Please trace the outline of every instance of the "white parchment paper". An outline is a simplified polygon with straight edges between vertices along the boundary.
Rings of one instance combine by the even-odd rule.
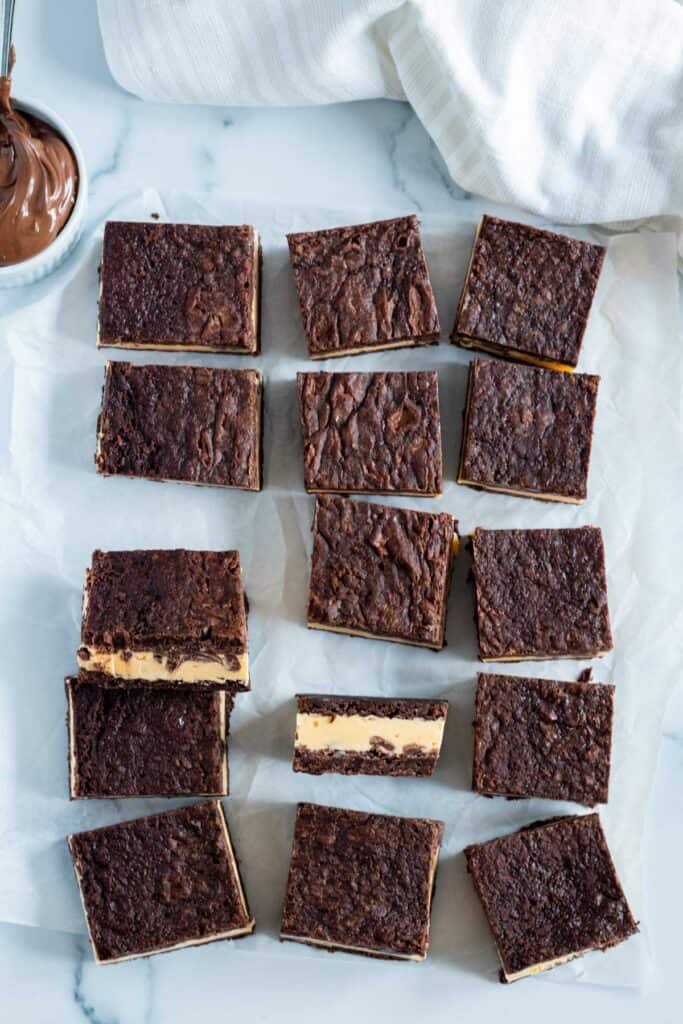
[[[236,203],[215,193],[205,200],[146,192],[118,207],[111,216],[256,224],[264,239],[263,354],[258,360],[95,349],[97,278],[101,225],[37,300],[0,320],[0,543],[3,549],[0,594],[0,920],[80,932],[84,923],[65,842],[66,834],[178,804],[161,800],[68,802],[63,677],[76,669],[83,573],[94,548],[174,547],[240,549],[251,610],[249,624],[253,691],[238,698],[230,736],[231,797],[224,801],[258,927],[254,938],[226,947],[226,956],[273,955],[342,962],[344,957],[277,942],[277,927],[287,870],[295,801],[304,799],[368,810],[442,818],[446,823],[433,915],[431,956],[418,970],[497,974],[496,953],[466,872],[461,848],[544,817],[579,810],[570,804],[481,798],[469,792],[476,647],[468,555],[458,558],[449,604],[448,645],[442,653],[310,631],[304,625],[313,500],[303,492],[294,378],[308,363],[285,245],[285,232],[394,215],[395,209],[340,211]],[[554,981],[579,979],[608,984],[639,985],[647,959],[647,915],[641,901],[641,837],[665,702],[680,669],[683,592],[680,492],[683,443],[681,416],[682,366],[673,234],[646,234],[612,237],[579,369],[602,374],[588,503],[579,508],[482,493],[448,482],[441,500],[396,499],[398,505],[447,510],[459,518],[462,534],[474,528],[598,525],[604,529],[615,651],[594,667],[597,679],[616,683],[616,718],[610,804],[600,812],[624,887],[643,926],[641,935],[605,955],[593,954],[547,976]],[[260,495],[101,477],[94,472],[93,455],[104,365],[107,359],[261,367],[265,376],[265,489]],[[442,759],[432,780],[295,776],[290,767],[296,691],[447,697],[451,705]],[[329,363],[331,369],[439,369],[446,481],[455,477],[468,354],[443,342],[439,347],[377,354]],[[450,330],[473,236],[476,205],[467,201],[449,218],[422,215],[425,245],[444,331]],[[583,663],[551,662],[531,665],[531,674],[573,679]],[[368,978],[387,965],[367,961]],[[529,664],[509,668],[524,675]]]

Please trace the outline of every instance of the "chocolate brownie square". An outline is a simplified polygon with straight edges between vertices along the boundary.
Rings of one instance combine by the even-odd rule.
[[[471,538],[480,660],[487,662],[563,658],[588,658],[604,656],[612,647],[603,540],[600,528],[588,526],[580,528],[521,530],[475,530]]]
[[[316,694],[300,694],[296,696],[297,710],[293,771],[314,774],[331,772],[349,775],[361,774],[403,776],[431,776],[437,763],[442,743],[449,702],[426,699],[401,699],[381,697],[331,696]]]
[[[313,540],[308,609],[308,627],[438,649],[444,647],[448,594],[452,558],[457,548],[457,525],[452,516],[391,507],[325,495],[317,498],[312,530]]]
[[[218,796],[228,794],[228,769],[226,741],[234,698],[225,692],[206,689],[153,687],[143,684],[112,688],[108,677],[91,673],[67,679],[70,786],[70,798],[118,798],[152,796]]]
[[[239,552],[173,550],[95,551],[86,577],[78,664],[80,670],[101,673],[125,681],[160,682],[173,685],[200,684],[232,690],[249,690],[246,602],[242,582]]]
[[[604,950],[623,941],[639,931],[619,882],[598,815],[593,813],[582,816],[566,817],[535,824],[516,833],[466,848],[467,865],[493,935],[502,967],[501,981],[512,982],[559,965],[593,950]]]
[[[254,930],[222,806],[218,801],[210,801],[69,836],[68,843],[74,865],[95,960],[99,963],[111,963],[250,934]]]
[[[257,370],[229,370],[204,367],[141,365],[117,361],[107,363],[97,435],[96,468],[103,475],[119,475],[161,481],[177,481],[258,491],[261,485],[262,376]]]
[[[436,496],[441,493],[443,476],[437,372],[327,373],[297,373],[297,384],[302,431],[305,487],[311,493],[392,493],[408,495]]]
[[[578,504],[587,498],[587,485],[599,381],[599,376],[572,374],[503,362],[475,359],[470,365],[462,444],[457,482],[478,488],[520,496]]]
[[[456,344],[556,369],[573,369],[576,365],[605,255],[604,247],[523,224],[485,215],[479,225],[451,338]]]
[[[426,957],[429,944],[430,909],[443,826],[443,822],[368,813],[303,803],[298,805],[289,875],[282,916],[280,938],[334,950],[342,950],[383,958],[421,961]]]
[[[109,221],[105,226],[100,274],[98,347],[109,347],[257,354],[259,350],[259,237],[254,227],[247,225],[235,226]]]
[[[479,673],[478,677],[474,731],[473,790],[487,796],[500,795],[518,798],[536,797],[577,802],[590,806],[607,802],[610,771],[614,694],[614,686],[588,682],[557,682],[552,680]]]
[[[422,245],[418,218],[414,215],[384,221],[288,235],[290,256],[310,358],[317,359],[438,342],[440,324]]]

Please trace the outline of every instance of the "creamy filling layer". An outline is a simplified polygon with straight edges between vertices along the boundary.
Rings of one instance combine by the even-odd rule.
[[[439,643],[429,643],[411,640],[383,634],[376,634],[369,632],[350,628],[318,624],[308,621],[307,624],[308,628],[323,631],[329,631],[346,635],[393,642],[413,646],[417,646],[435,650],[440,650],[443,646],[443,640]]]
[[[252,919],[248,924],[243,927],[195,939],[188,940],[167,946],[161,946],[151,949],[114,958],[100,959],[93,945],[94,958],[98,964],[103,965],[118,963],[129,960],[151,956],[163,952],[170,952],[181,949],[210,943],[215,941],[226,940],[252,934],[256,922]]]
[[[307,488],[307,492],[311,494],[339,494],[343,495],[364,494],[370,494],[391,496],[420,497],[438,498],[442,497],[442,492],[423,491],[417,490],[412,491],[402,490],[380,490],[370,487],[365,489],[343,488]]]
[[[520,971],[509,973],[503,969],[503,974],[505,978],[506,982],[510,983],[534,975],[561,965],[579,957],[590,951],[590,949],[584,949],[579,951],[574,952],[532,965]]]
[[[461,467],[456,481],[458,484],[475,487],[490,492],[507,494],[513,496],[526,497],[549,501],[580,505],[586,499],[570,497],[553,493],[522,489],[510,487],[494,485],[475,480],[468,479],[462,475],[462,469]]]
[[[493,344],[468,335],[456,334],[457,344],[464,348],[481,350],[497,356],[501,356],[516,361],[527,363],[531,365],[563,372],[575,372],[575,367],[569,364],[546,359],[542,357],[530,355],[519,350]]]
[[[70,799],[77,799],[77,763],[75,749],[75,741],[73,721],[73,699],[71,686],[67,688],[68,704],[69,762],[69,779]]]
[[[261,280],[261,266],[260,237],[258,232],[254,227],[253,232],[254,274],[254,285],[251,314],[255,345],[259,348],[259,312]]]
[[[395,959],[417,962],[425,960],[425,954],[406,954],[393,951],[389,949],[379,950],[367,947],[327,941],[318,939],[308,938],[281,932],[280,939],[286,941],[292,941],[308,945],[312,945],[327,949],[353,952],[376,957]]]
[[[205,659],[188,659],[170,666],[167,659],[152,651],[139,650],[105,651],[93,646],[82,645],[78,654],[78,667],[86,671],[99,672],[119,678],[143,680],[149,682],[193,682],[215,683],[248,681],[248,656],[246,652],[237,656],[226,656],[219,654],[212,654]],[[230,667],[234,657],[238,657],[238,668]]]
[[[608,650],[596,651],[592,651],[580,653],[559,655],[551,653],[541,654],[520,654],[491,657],[485,657],[480,655],[479,660],[484,663],[494,663],[526,661],[567,660],[584,660],[603,657],[610,652]]]
[[[411,718],[406,719],[375,715],[321,715],[309,713],[298,713],[296,721],[296,745],[314,751],[362,753],[377,749],[391,756],[401,756],[407,752],[437,756],[440,750],[445,722],[445,718],[437,719]]]
[[[340,349],[328,352],[312,354],[310,356],[311,359],[319,360],[354,355],[383,350],[395,349],[405,347],[417,346],[424,343],[427,339],[431,340],[431,335],[424,338],[406,339],[402,339],[394,341],[356,347]],[[435,340],[439,335],[435,335]]]
[[[225,347],[213,345],[207,345],[166,343],[162,340],[150,343],[133,342],[124,339],[104,342],[98,340],[97,347],[102,348],[112,347],[133,350],[155,350],[183,352],[187,351],[206,352],[215,352],[229,354],[238,354],[251,355],[256,354],[239,347]]]

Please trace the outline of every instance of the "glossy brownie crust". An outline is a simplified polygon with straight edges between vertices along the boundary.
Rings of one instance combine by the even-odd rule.
[[[68,841],[81,892],[94,953],[100,963],[170,950],[180,944],[194,944],[217,940],[234,931],[252,932],[254,924],[242,893],[237,868],[226,838],[227,830],[219,802],[210,801],[71,836]]]
[[[574,801],[590,806],[607,802],[610,772],[614,687],[607,684],[551,681],[546,679],[515,677],[481,673],[478,677],[474,732],[473,790],[482,794]]]
[[[311,358],[327,358],[361,350],[395,346],[399,343],[415,345],[437,343],[440,325],[420,237],[419,222],[415,215],[379,222],[288,235],[289,250],[304,328]]]
[[[440,649],[444,644],[448,590],[453,546],[457,525],[451,516],[413,511],[330,496],[319,496],[316,501],[308,610],[309,627],[359,633]]]
[[[599,380],[597,376],[567,373],[490,360],[475,359],[470,365],[467,401],[458,482],[488,489],[519,493],[534,497],[578,503],[587,497],[587,484]]]
[[[110,688],[104,675],[89,674],[66,680],[70,750],[70,798],[117,798],[151,796],[227,795],[226,737],[233,701],[230,695],[204,690],[187,691],[183,688],[161,688],[129,685],[125,688]]]
[[[293,939],[312,944],[323,944],[328,948],[351,947],[356,951],[382,957],[424,959],[428,949],[430,909],[433,886],[433,875],[443,832],[443,822],[363,813],[301,802],[297,809],[291,862],[281,924],[280,939]]]
[[[262,384],[260,372],[252,370],[229,370],[184,366],[139,366],[119,361],[107,363],[95,461],[99,473],[257,490],[261,487],[261,418]]]
[[[368,493],[392,493],[438,495],[442,489],[442,458],[437,372],[391,372],[387,373],[298,373],[297,384],[302,431],[305,487],[309,492]]]
[[[576,365],[605,254],[603,247],[496,217],[484,216],[477,235],[452,334],[453,342],[475,348],[487,345],[511,358],[527,357],[532,361],[547,361],[572,367]]]
[[[601,656],[612,648],[602,534],[599,528],[588,526],[574,529],[536,530],[476,530],[472,536],[473,575],[475,586],[480,659],[485,661],[522,660],[529,658],[584,658]]]
[[[87,578],[80,643],[111,651],[132,649],[153,650],[176,664],[191,656],[199,658],[216,654],[238,657],[247,649],[247,616],[238,551],[197,551],[170,549],[166,550],[95,551]]]
[[[388,775],[402,777],[431,776],[438,760],[439,753],[426,753],[418,748],[396,753],[388,749],[378,735],[371,750],[361,752],[312,750],[295,742],[292,767],[294,771],[312,774],[334,773],[348,775]],[[406,699],[298,694],[296,698],[298,713],[326,716],[374,716],[386,718],[446,720],[449,702],[424,699]]]
[[[98,345],[103,346],[187,349],[257,354],[259,347],[257,315],[259,250],[257,237],[252,226],[220,226],[109,221],[105,226],[102,257]]]
[[[502,981],[515,980],[510,977],[535,965],[594,949],[605,949],[621,942],[639,930],[619,883],[597,813],[556,819],[464,850],[467,864],[496,943],[503,970]]]

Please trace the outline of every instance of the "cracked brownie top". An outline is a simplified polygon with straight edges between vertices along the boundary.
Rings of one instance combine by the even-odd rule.
[[[450,566],[456,525],[451,515],[426,513],[356,501],[340,497],[322,496],[317,499],[313,527],[313,544],[308,611],[309,626],[361,633],[437,648],[443,647]]]
[[[442,488],[442,457],[437,373],[433,372],[387,373],[298,373],[297,382],[303,439],[304,479],[307,490],[357,492],[439,494]]]
[[[473,777],[473,789],[479,793],[576,801],[589,805],[607,801],[610,770],[614,686],[589,682],[559,682],[552,680],[479,673],[477,685]]]
[[[600,377],[583,374],[573,374],[485,359],[475,359],[470,365],[467,402],[459,476],[459,482],[551,499],[578,502],[586,498],[588,474]]]
[[[638,930],[616,873],[598,816],[594,813],[576,817],[564,817],[529,826],[521,831],[464,849],[467,865],[496,942],[505,980],[512,981],[536,965],[554,966],[551,961],[583,953],[590,949],[604,949],[623,941]]]
[[[423,958],[428,948],[430,903],[435,865],[443,833],[443,822],[367,813],[307,803],[298,804],[289,876],[281,924],[281,936],[317,942],[333,947],[339,945],[381,954]]]
[[[526,658],[585,657],[599,656],[613,648],[609,616],[603,540],[600,528],[587,526],[582,528],[520,530],[476,530],[472,536],[473,574],[475,585],[480,658],[484,660],[522,660]]]
[[[310,356],[320,358],[395,345],[436,342],[441,328],[422,246],[417,216],[409,216],[379,222],[288,235],[290,255]]]
[[[137,366],[127,362],[114,361],[107,364],[98,432],[98,443],[95,461],[98,471],[107,475],[123,475],[256,490],[260,488],[261,376],[258,371],[182,366]]]
[[[452,340],[468,342],[474,347],[490,345],[513,357],[526,354],[532,360],[549,361],[573,367],[577,364],[580,349],[605,255],[604,247],[526,225],[484,215],[476,237],[452,335]]]
[[[98,344],[105,346],[192,349],[257,353],[258,236],[252,226],[221,226],[109,221],[105,226],[102,256]]]

